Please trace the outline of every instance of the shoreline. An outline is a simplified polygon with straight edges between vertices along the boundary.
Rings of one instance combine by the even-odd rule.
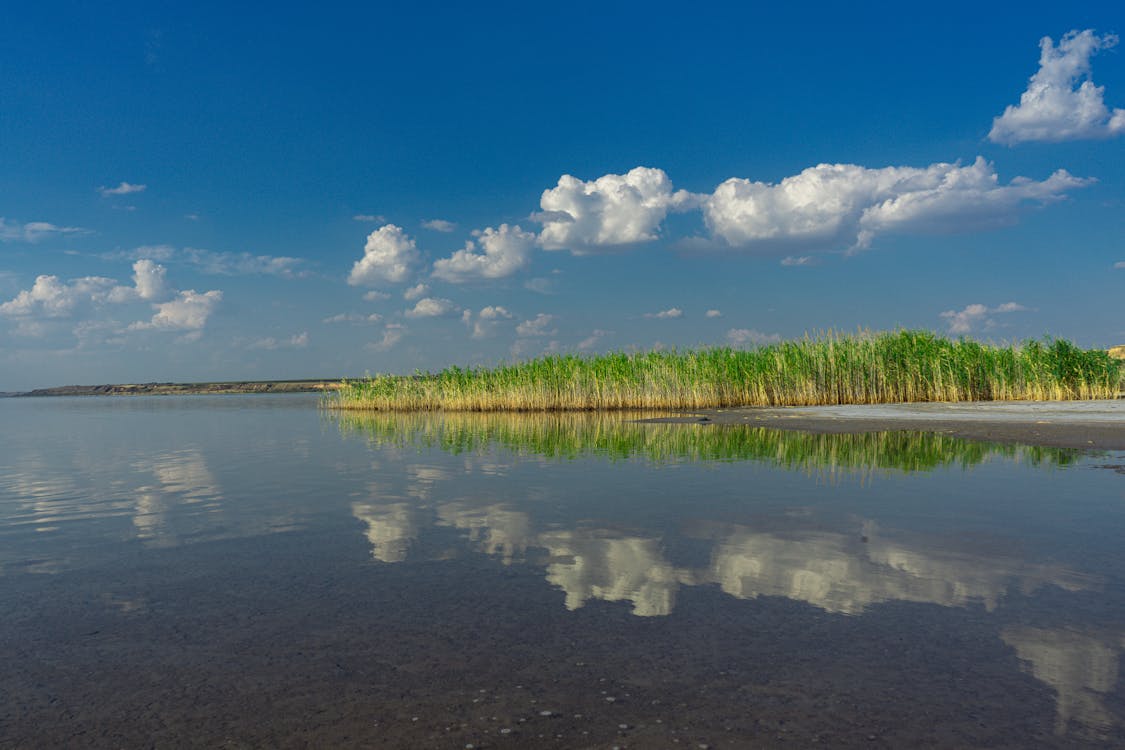
[[[661,423],[702,423],[718,425],[739,425],[824,434],[834,434],[897,431],[913,431],[939,433],[972,440],[1095,450],[1125,450],[1125,399],[1088,401],[925,403],[861,406],[781,407],[751,407],[693,410],[681,416],[643,419],[638,421]]]
[[[73,385],[36,389],[26,392],[4,393],[3,397],[26,398],[68,396],[124,396],[147,395],[205,395],[271,393],[303,393],[322,392],[339,389],[340,379],[303,379],[298,380],[240,381],[223,381],[188,383],[158,382],[135,384]]]

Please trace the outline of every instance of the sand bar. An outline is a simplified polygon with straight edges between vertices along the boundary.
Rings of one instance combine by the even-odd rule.
[[[704,410],[680,417],[664,418],[646,421],[682,422],[708,422],[716,424],[737,424],[821,433],[847,433],[898,430],[937,432],[971,439],[1066,447],[1125,450],[1125,399],[1095,401],[932,403],[843,406],[765,408],[753,407]]]

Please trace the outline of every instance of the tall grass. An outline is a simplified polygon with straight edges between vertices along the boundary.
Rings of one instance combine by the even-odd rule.
[[[996,457],[1049,466],[1070,464],[1082,454],[1076,450],[1044,447],[1006,445],[961,439],[938,433],[899,431],[834,434],[820,434],[733,425],[695,425],[636,422],[637,413],[577,413],[353,412],[338,413],[337,421],[343,433],[362,436],[378,447],[437,449],[458,455],[484,453],[500,448],[522,455],[566,460],[592,456],[615,461],[640,459],[659,464],[687,461],[732,461],[755,460],[810,473],[890,471],[913,472],[958,466],[966,469]]]
[[[384,375],[344,382],[328,403],[342,409],[392,410],[511,411],[646,409],[692,409],[735,406],[792,406],[940,401],[945,402],[996,400],[1061,400],[1117,397],[1125,367],[1102,350],[1084,350],[1063,339],[1032,340],[1007,346],[993,346],[966,339],[953,340],[925,331],[904,330],[891,333],[823,336],[773,344],[746,351],[725,348],[596,356],[556,355],[489,369],[449,368],[434,374],[420,374],[410,377]]]

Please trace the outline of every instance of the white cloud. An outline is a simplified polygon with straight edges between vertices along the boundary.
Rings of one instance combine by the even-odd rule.
[[[112,289],[108,296],[110,302],[126,302],[137,299],[155,301],[166,297],[169,292],[166,282],[166,268],[149,259],[139,259],[133,265],[134,287],[119,286]]]
[[[520,323],[517,327],[516,332],[519,337],[534,337],[541,336],[552,335],[557,331],[549,328],[557,318],[552,315],[540,313],[533,319],[527,320]]]
[[[354,221],[372,223],[379,223],[381,224],[386,222],[386,218],[382,215],[370,214],[357,214],[352,217]]]
[[[524,284],[524,288],[536,293],[546,295],[554,294],[554,283],[551,279],[542,277],[538,277],[527,280]]]
[[[270,275],[291,278],[306,277],[308,273],[300,268],[305,261],[299,258],[284,256],[256,255],[245,252],[240,253],[220,252],[194,248],[184,248],[182,255],[187,262],[197,265],[205,273],[216,275]]]
[[[30,243],[34,243],[44,239],[60,235],[73,234],[86,234],[91,231],[84,228],[60,226],[45,222],[37,221],[22,224],[0,217],[0,241],[5,242],[23,241]]]
[[[192,290],[178,292],[167,285],[165,268],[148,259],[138,259],[133,266],[133,287],[121,286],[113,279],[102,277],[84,277],[64,282],[51,275],[39,275],[31,289],[22,291],[12,300],[0,304],[0,315],[16,319],[19,330],[46,333],[39,321],[72,318],[80,313],[95,317],[77,322],[74,330],[83,340],[99,338],[88,334],[105,330],[115,331],[157,329],[189,331],[195,339],[222,298],[222,292],[215,290],[200,294]],[[150,321],[135,322],[124,328],[112,321],[97,318],[104,306],[148,301],[155,312]]]
[[[725,180],[703,204],[704,218],[712,233],[733,247],[830,249],[844,247],[854,250],[868,247],[875,236],[888,232],[944,232],[995,227],[1012,223],[1024,203],[1047,203],[1064,198],[1066,190],[1091,184],[1093,180],[1077,178],[1060,169],[1041,183],[1020,176],[1001,186],[992,165],[979,156],[971,165],[936,163],[924,168],[892,167],[873,169],[847,164],[822,164],[786,178],[776,185],[737,178]]]
[[[374,324],[382,321],[382,316],[376,313],[366,315],[357,313],[343,313],[324,318],[321,323],[330,324],[350,323],[359,324]]]
[[[117,284],[113,279],[102,277],[83,277],[64,282],[54,275],[40,275],[36,279],[31,289],[21,291],[11,300],[0,304],[0,315],[18,318],[40,317],[45,318],[63,318],[71,316],[80,305],[108,301],[109,294]]]
[[[166,262],[179,262],[194,265],[205,274],[230,276],[239,275],[271,275],[286,278],[304,278],[310,274],[302,268],[306,261],[299,258],[284,256],[256,255],[249,253],[222,252],[190,247],[178,249],[168,244],[141,246],[129,251],[105,253],[99,256],[109,260],[134,259],[148,259]]]
[[[457,224],[450,221],[439,219],[434,219],[421,222],[422,227],[427,229],[444,233],[448,233],[452,232],[457,228]]]
[[[812,256],[785,256],[780,262],[781,266],[794,267],[816,265],[816,259]]]
[[[108,260],[129,260],[148,259],[166,262],[174,259],[177,255],[176,248],[169,244],[139,246],[133,250],[108,253],[100,256]]]
[[[663,170],[637,166],[624,175],[608,174],[588,182],[566,175],[561,176],[556,187],[544,191],[540,201],[541,211],[532,217],[544,225],[539,237],[541,245],[547,250],[568,249],[577,254],[594,252],[598,249],[649,241],[657,238],[660,226],[669,211],[684,210],[695,206],[699,198],[685,191],[673,191],[671,180]]]
[[[486,306],[477,313],[476,320],[473,319],[473,314],[471,310],[464,310],[462,317],[463,322],[472,329],[471,337],[475,339],[486,338],[494,334],[499,322],[513,319],[514,315],[502,306]]]
[[[722,312],[717,309],[710,309],[706,311],[705,316],[708,318],[722,318]]]
[[[399,227],[393,224],[388,224],[369,234],[367,239],[363,257],[355,263],[347,281],[352,285],[373,285],[386,282],[399,283],[406,281],[413,273],[422,258],[415,242]]]
[[[950,332],[956,334],[966,334],[979,329],[990,329],[997,326],[997,322],[993,316],[999,314],[1004,314],[1029,310],[1024,306],[1014,302],[1008,302],[993,308],[978,303],[968,305],[963,309],[959,311],[950,310],[940,313],[940,317],[947,319]]]
[[[247,348],[254,349],[268,350],[291,349],[302,349],[307,347],[309,339],[308,332],[302,332],[287,339],[280,340],[270,337],[257,340],[249,344]]]
[[[683,317],[683,312],[681,308],[672,307],[672,308],[654,313],[648,313],[644,314],[644,318],[657,319],[677,319]]]
[[[459,308],[450,300],[442,298],[427,298],[420,299],[412,309],[405,312],[406,316],[412,318],[441,317],[447,317],[457,313]]]
[[[403,298],[408,301],[413,301],[421,298],[429,294],[430,289],[429,286],[424,283],[420,283],[412,287],[407,288],[403,293]]]
[[[536,235],[524,231],[518,226],[501,225],[498,229],[488,228],[473,233],[477,240],[467,242],[464,248],[455,252],[450,258],[435,261],[432,274],[437,278],[453,283],[460,283],[473,278],[501,278],[510,276],[528,265],[530,258],[530,252],[536,241]],[[484,252],[477,252],[478,247]]]
[[[368,343],[366,347],[371,350],[383,352],[391,349],[401,341],[407,331],[406,327],[400,324],[389,323],[386,326],[379,341]]]
[[[1081,32],[1074,30],[1064,35],[1056,48],[1049,36],[1040,40],[1040,66],[1020,98],[1020,104],[1007,106],[1004,113],[994,119],[989,138],[992,142],[1010,145],[1032,141],[1057,141],[1108,138],[1125,132],[1125,109],[1116,108],[1111,113],[1104,102],[1104,87],[1096,86],[1090,78],[1091,72],[1090,59],[1098,50],[1112,48],[1119,40],[1114,34],[1098,36],[1090,28]]]
[[[733,346],[742,348],[779,342],[781,338],[779,334],[767,334],[754,329],[729,329],[726,334],[727,341]]]
[[[133,323],[128,328],[132,330],[159,329],[168,330],[200,331],[223,298],[222,292],[217,290],[200,293],[190,290],[178,292],[177,296],[170,301],[152,305],[156,312],[150,321]]]
[[[479,313],[479,317],[484,320],[492,320],[511,319],[515,317],[505,308],[501,306],[485,306]]]
[[[376,290],[372,290],[363,295],[363,299],[366,301],[373,302],[381,301],[391,298],[390,294]]]
[[[597,347],[601,340],[606,337],[610,336],[615,332],[601,329],[595,329],[590,336],[584,339],[578,343],[576,348],[580,351],[589,351]]]
[[[1121,262],[1116,262],[1113,267],[1116,269],[1125,269],[1125,261],[1119,261]]]
[[[104,197],[126,195],[142,192],[147,189],[147,185],[143,184],[133,184],[122,181],[117,187],[109,188],[103,186],[98,188],[98,192]]]

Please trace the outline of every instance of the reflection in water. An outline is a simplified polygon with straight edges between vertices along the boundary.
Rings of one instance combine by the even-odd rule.
[[[521,453],[564,459],[595,454],[617,460],[638,457],[657,462],[680,460],[765,460],[787,468],[830,474],[838,470],[867,472],[878,470],[923,471],[945,466],[972,466],[998,456],[1036,464],[1065,465],[1074,462],[1081,453],[1071,449],[993,444],[961,439],[935,433],[898,431],[846,434],[819,434],[735,426],[635,422],[638,415],[599,413],[498,414],[494,413],[370,413],[342,412],[335,416],[343,432],[363,434],[377,447],[433,447],[455,454],[484,451],[496,445]]]
[[[550,552],[552,560],[547,566],[546,579],[566,592],[566,607],[573,611],[590,599],[631,602],[633,615],[642,616],[659,616],[671,614],[681,574],[663,558],[659,539],[616,535],[609,531],[589,530],[547,532],[540,536],[537,544]]]
[[[995,613],[1014,592],[1029,595],[1048,585],[1070,593],[1100,589],[1101,580],[1058,564],[1035,562],[997,548],[969,548],[938,537],[883,528],[873,520],[852,519],[844,530],[810,513],[763,525],[696,520],[681,524],[673,534],[618,529],[579,519],[541,523],[534,514],[505,502],[466,499],[457,480],[470,476],[498,476],[495,448],[549,458],[605,457],[614,460],[638,458],[660,463],[688,460],[759,460],[813,474],[929,471],[944,467],[968,469],[996,458],[1051,467],[1069,465],[1081,454],[1071,450],[987,444],[930,433],[886,432],[869,434],[817,435],[757,428],[631,422],[623,415],[541,415],[405,414],[341,414],[339,423],[346,434],[360,433],[379,448],[434,448],[463,457],[463,474],[421,465],[406,468],[412,484],[399,498],[353,505],[354,515],[366,523],[373,556],[385,562],[404,562],[414,540],[434,526],[458,528],[471,548],[505,562],[539,560],[545,580],[562,591],[566,608],[574,611],[593,601],[626,603],[635,617],[670,616],[682,586],[715,586],[734,598],[785,597],[836,614],[857,616],[882,603],[909,602],[959,608],[979,606],[982,612]],[[1070,631],[1008,626],[1002,634],[1033,676],[1058,691],[1056,732],[1062,736],[1076,726],[1099,737],[1117,721],[1103,700],[1116,687],[1122,642]],[[693,564],[674,564],[667,550],[687,545],[698,553]],[[450,493],[438,491],[444,481]]]
[[[494,504],[479,508],[474,508],[464,503],[457,502],[441,505],[437,511],[440,524],[468,531],[468,539],[486,554],[498,556],[507,564],[522,560],[528,547],[535,544],[535,538],[531,530],[531,520],[527,513],[514,510],[503,504]]]
[[[1072,720],[1099,736],[1118,722],[1102,701],[1104,696],[1116,687],[1120,654],[1125,645],[1125,639],[1118,637],[1102,637],[1065,630],[1024,627],[1013,627],[1004,630],[1001,638],[1015,649],[1020,659],[1024,660],[1030,673],[1056,690],[1056,734],[1065,735]]]
[[[1057,693],[1055,730],[1062,736],[1121,737],[1121,587],[1119,475],[1085,468],[1033,473],[1027,466],[1059,467],[1075,461],[1077,452],[980,444],[932,434],[814,435],[737,427],[633,423],[622,415],[343,415],[344,433],[317,434],[317,418],[281,422],[268,409],[238,430],[203,413],[192,400],[174,426],[129,419],[104,432],[99,424],[66,444],[57,437],[72,434],[68,411],[36,440],[0,440],[0,584],[26,591],[29,603],[46,590],[24,572],[61,572],[48,589],[76,592],[56,613],[107,619],[106,634],[135,633],[169,651],[152,622],[186,628],[196,613],[195,596],[222,575],[237,576],[249,597],[214,596],[215,633],[234,631],[239,644],[252,643],[272,665],[294,643],[317,655],[349,644],[348,625],[323,635],[323,610],[356,614],[358,652],[373,660],[352,665],[364,691],[373,671],[413,649],[421,655],[399,672],[424,679],[471,666],[476,680],[483,655],[501,666],[528,643],[550,660],[570,642],[603,654],[631,632],[646,632],[667,640],[640,639],[622,658],[644,662],[656,642],[676,648],[687,688],[730,684],[730,701],[769,695],[766,703],[802,693],[819,664],[856,665],[867,653],[885,653],[882,636],[927,659],[916,671],[893,662],[870,665],[872,697],[885,677],[924,683],[930,675],[968,675],[939,700],[966,709],[982,698],[971,686],[996,678],[1032,699],[1027,706],[992,706],[1033,733],[1051,718],[1047,688]],[[695,654],[684,642],[767,625],[781,629],[814,619],[826,626],[788,637],[725,640],[749,664],[766,648],[763,671],[716,681],[710,667],[727,665],[723,652]],[[460,585],[449,599],[452,579],[490,606],[462,635],[474,644],[491,623],[528,625],[463,659],[450,621],[419,621],[463,613]],[[308,527],[310,533],[253,545],[202,545],[168,554],[167,546]],[[303,670],[293,692],[342,691],[339,663],[326,674]],[[411,602],[385,621],[373,622],[381,613],[371,592],[400,591]],[[911,644],[915,625],[951,627],[948,643]],[[114,640],[83,636],[81,653],[118,655]],[[754,705],[754,719],[802,716],[813,704],[780,713]],[[865,638],[843,663],[832,656],[854,634]],[[661,690],[668,676],[647,667],[635,673]],[[229,615],[250,600],[266,603],[249,618]],[[842,473],[840,482],[810,481],[774,466],[823,477]],[[489,555],[499,564],[455,560],[458,554]],[[541,639],[535,627],[555,623],[557,639]],[[609,616],[620,633],[597,632]],[[393,701],[411,699],[395,680]],[[67,634],[64,654],[79,653]],[[769,681],[780,665],[787,679]]]
[[[391,563],[400,562],[406,559],[410,545],[417,536],[420,528],[419,512],[412,504],[398,502],[381,505],[370,503],[353,503],[352,510],[354,517],[367,525],[366,537],[371,546],[371,553],[374,558],[383,562]]]
[[[956,551],[944,546],[912,547],[877,536],[874,524],[868,523],[862,532],[850,535],[820,531],[800,531],[784,535],[763,533],[742,526],[715,526],[711,531],[716,541],[709,578],[728,593],[741,599],[772,595],[803,601],[830,612],[858,614],[873,604],[890,601],[911,601],[959,608],[979,601],[991,612],[1013,586],[1027,594],[1048,583],[1073,592],[1088,587],[1091,582],[1078,574],[1059,567],[1029,564],[1018,558]]]
[[[134,470],[139,474],[149,470],[157,483],[144,485],[136,489],[136,510],[133,520],[138,536],[147,546],[176,546],[188,538],[205,534],[208,528],[221,526],[222,494],[201,453],[196,447],[175,452],[159,454],[146,461],[135,463]],[[185,514],[181,506],[197,506]]]

